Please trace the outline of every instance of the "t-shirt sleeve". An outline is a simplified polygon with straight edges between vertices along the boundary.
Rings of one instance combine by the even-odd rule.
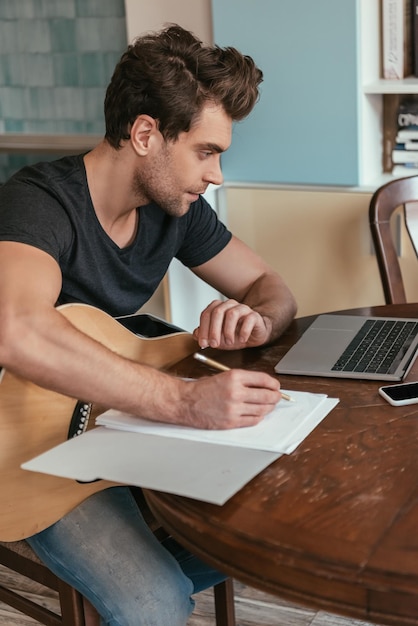
[[[232,234],[218,218],[216,213],[207,202],[204,198],[200,197],[198,201],[193,204],[190,210],[185,217],[187,220],[187,228],[183,242],[175,257],[187,267],[196,267],[208,261],[219,253],[231,240]]]
[[[70,245],[73,235],[70,221],[64,209],[53,195],[49,195],[45,190],[34,185],[11,181],[0,187],[0,241],[13,241],[34,246],[46,252],[59,262],[60,256],[65,253]]]

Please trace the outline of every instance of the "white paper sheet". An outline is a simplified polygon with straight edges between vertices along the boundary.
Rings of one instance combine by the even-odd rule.
[[[184,496],[220,505],[224,503],[256,475],[281,456],[277,453],[190,441],[129,432],[101,427],[97,427],[57,446],[22,465],[23,469],[84,481],[103,479]]]
[[[340,400],[323,395],[306,392],[291,391],[287,393],[296,401],[292,402],[281,400],[276,406],[274,410],[255,426],[244,428],[224,430],[205,430],[145,420],[116,410],[110,410],[97,417],[96,423],[109,428],[162,436],[262,450],[290,454],[336,405]]]
[[[257,426],[241,429],[208,431],[152,422],[111,410],[101,415],[96,421],[108,427],[100,426],[80,436],[65,442],[21,465],[25,469],[85,481],[104,479],[194,498],[220,505],[224,503],[255,476],[283,453],[291,453],[339,401],[323,395],[291,391],[294,402],[281,401],[271,413]]]

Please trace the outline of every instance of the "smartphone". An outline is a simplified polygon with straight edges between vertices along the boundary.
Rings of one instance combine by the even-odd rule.
[[[397,406],[408,405],[418,403],[418,382],[411,382],[407,383],[403,383],[385,386],[382,386],[379,390],[380,395],[388,402],[392,405]]]
[[[184,330],[162,319],[150,314],[134,314],[130,315],[117,317],[115,319],[133,333],[141,337],[150,338],[162,336],[179,332],[184,332]]]

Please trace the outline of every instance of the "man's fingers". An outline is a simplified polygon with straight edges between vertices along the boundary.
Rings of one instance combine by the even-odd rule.
[[[202,348],[210,346],[216,348],[220,347],[231,348],[235,346],[238,348],[246,344],[257,327],[261,328],[264,323],[260,315],[249,307],[232,299],[225,301],[215,300],[202,312],[199,327],[194,331],[194,335]]]

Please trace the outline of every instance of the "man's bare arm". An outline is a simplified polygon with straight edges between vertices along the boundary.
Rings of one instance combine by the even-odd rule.
[[[229,244],[215,258],[192,270],[201,278],[213,286],[228,298],[225,302],[213,301],[202,314],[199,327],[194,333],[201,347],[209,346],[228,349],[261,345],[274,339],[282,334],[296,314],[296,305],[293,295],[280,275],[239,239],[233,237]]]
[[[187,424],[203,428],[226,428],[252,425],[261,420],[280,398],[279,382],[266,374],[241,371],[228,372],[196,382],[185,382],[155,369],[119,356],[74,327],[54,306],[61,288],[61,272],[55,260],[44,252],[28,245],[9,242],[0,242],[0,267],[5,268],[0,274],[0,363],[7,369],[39,385],[66,395],[98,403],[153,420]]]

